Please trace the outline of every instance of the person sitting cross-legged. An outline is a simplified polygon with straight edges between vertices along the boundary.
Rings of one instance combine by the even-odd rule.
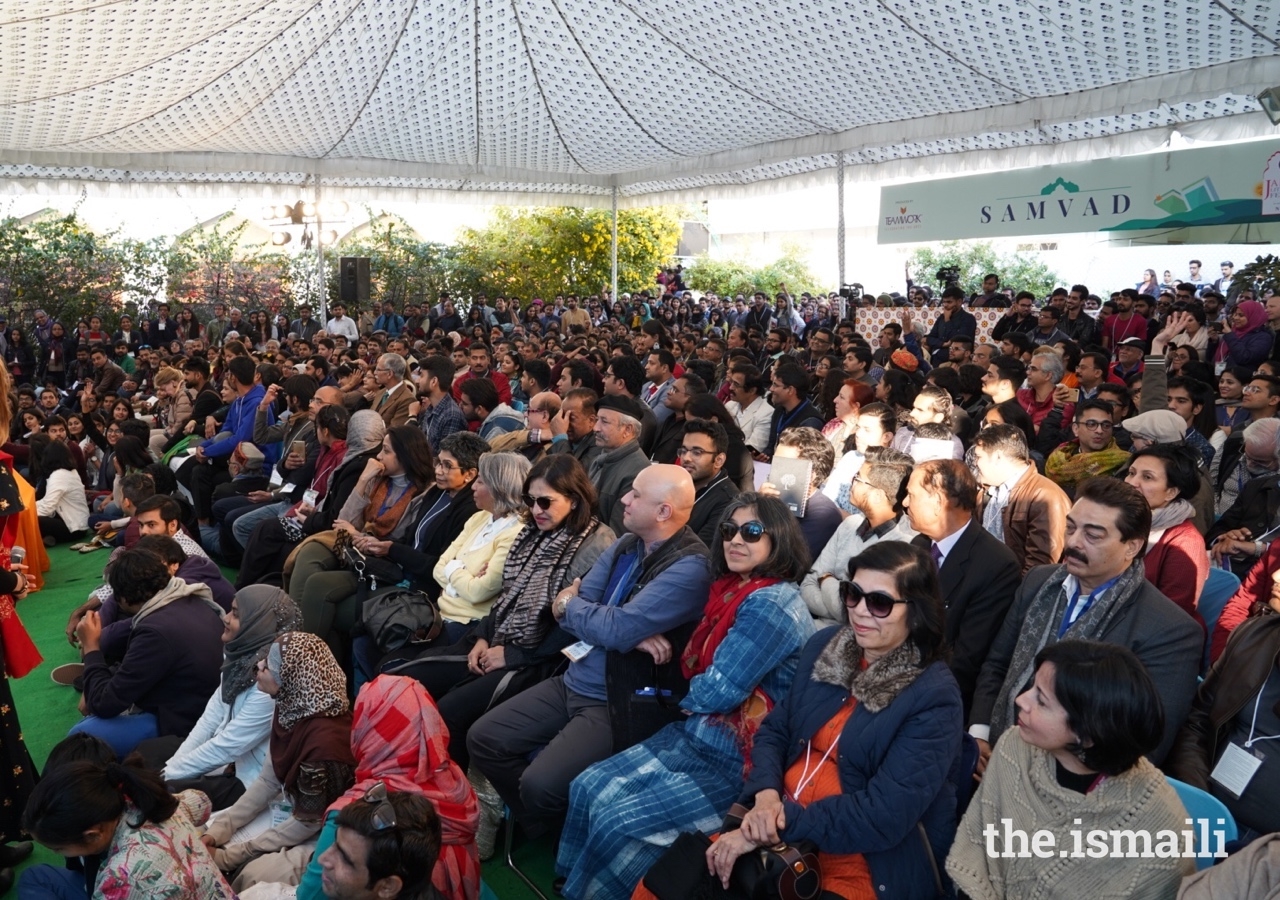
[[[607,670],[616,656],[640,649],[662,664],[670,660],[657,638],[700,617],[710,582],[706,547],[687,526],[694,498],[693,482],[685,469],[658,465],[641,470],[623,500],[623,526],[631,532],[605,551],[585,577],[557,594],[550,607],[553,617],[580,642],[566,649],[574,655],[565,674],[542,682],[490,710],[471,727],[467,741],[472,763],[489,781],[529,832],[537,833],[554,824],[567,809],[570,782],[591,764],[610,756],[615,748],[608,698]],[[529,755],[545,747],[534,760]]]

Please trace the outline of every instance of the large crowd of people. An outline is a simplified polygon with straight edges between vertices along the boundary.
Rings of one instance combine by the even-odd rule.
[[[980,293],[910,284],[904,294],[722,297],[685,290],[680,269],[665,270],[653,294],[532,299],[472,297],[291,316],[213,306],[211,318],[161,305],[151,317],[59,323],[41,311],[3,332],[0,515],[28,518],[46,546],[103,557],[103,583],[69,615],[65,634],[83,660],[55,671],[84,714],[35,779],[7,684],[0,685],[0,868],[23,860],[28,835],[68,858],[67,868],[31,866],[18,881],[20,898],[388,897],[475,900],[504,814],[528,836],[554,835],[558,893],[573,898],[748,896],[741,873],[766,849],[789,844],[820,872],[821,898],[960,898],[1217,896],[1213,886],[1280,879],[1280,541],[1280,294],[1233,277],[1201,281],[1197,261],[1187,282],[1149,279],[1102,297],[1080,283],[1040,298],[988,276]],[[992,828],[1049,835],[1069,849],[1081,828],[1179,835],[1166,855],[993,853]],[[1218,797],[1237,823],[1239,854],[1199,877],[1182,836],[1186,815],[1170,777]],[[29,570],[18,558],[0,576],[7,603],[27,597]],[[1223,580],[1240,586],[1223,604],[1201,605]],[[34,486],[34,509],[9,501]]]

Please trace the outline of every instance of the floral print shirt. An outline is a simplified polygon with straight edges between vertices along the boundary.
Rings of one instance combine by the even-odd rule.
[[[198,791],[184,791],[176,795],[180,805],[171,818],[159,824],[144,821],[138,828],[132,824],[143,819],[141,812],[131,804],[127,804],[95,884],[92,900],[236,900],[236,895],[214,863],[196,829],[210,817],[211,805],[206,795]]]

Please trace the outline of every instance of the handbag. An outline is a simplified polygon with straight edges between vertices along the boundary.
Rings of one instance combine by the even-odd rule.
[[[361,606],[361,622],[364,631],[384,653],[397,650],[411,643],[430,643],[438,637],[443,628],[443,621],[438,608],[424,592],[400,587],[389,587],[371,596]]]
[[[793,844],[783,842],[771,847],[761,847],[743,855],[735,863],[730,883],[737,895],[752,900],[815,900],[822,893],[821,872],[816,845],[810,841],[800,841]],[[725,819],[722,831],[737,830],[748,810],[740,804],[734,804]]]
[[[400,566],[383,557],[369,556],[355,546],[348,531],[338,530],[333,551],[340,566],[351,570],[356,575],[361,593],[377,591],[379,582],[386,586],[393,585],[405,579]]]

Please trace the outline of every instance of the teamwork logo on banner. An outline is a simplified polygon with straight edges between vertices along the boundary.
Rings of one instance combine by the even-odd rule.
[[[877,340],[883,327],[892,322],[903,324],[903,312],[910,312],[913,321],[923,321],[927,332],[941,315],[941,311],[933,307],[922,311],[904,308],[864,308],[850,309],[850,317],[854,319],[856,331],[871,344],[873,349],[878,346]],[[1001,317],[1010,310],[1004,309],[991,309],[980,308],[967,310],[975,316],[977,324],[977,343],[990,342],[990,333]]]
[[[1200,148],[1066,165],[1012,170],[1007,172],[895,185],[882,188],[878,243],[890,243],[1079,232],[1147,230],[1212,225],[1228,225],[1280,221],[1280,140],[1265,140],[1212,148]]]

